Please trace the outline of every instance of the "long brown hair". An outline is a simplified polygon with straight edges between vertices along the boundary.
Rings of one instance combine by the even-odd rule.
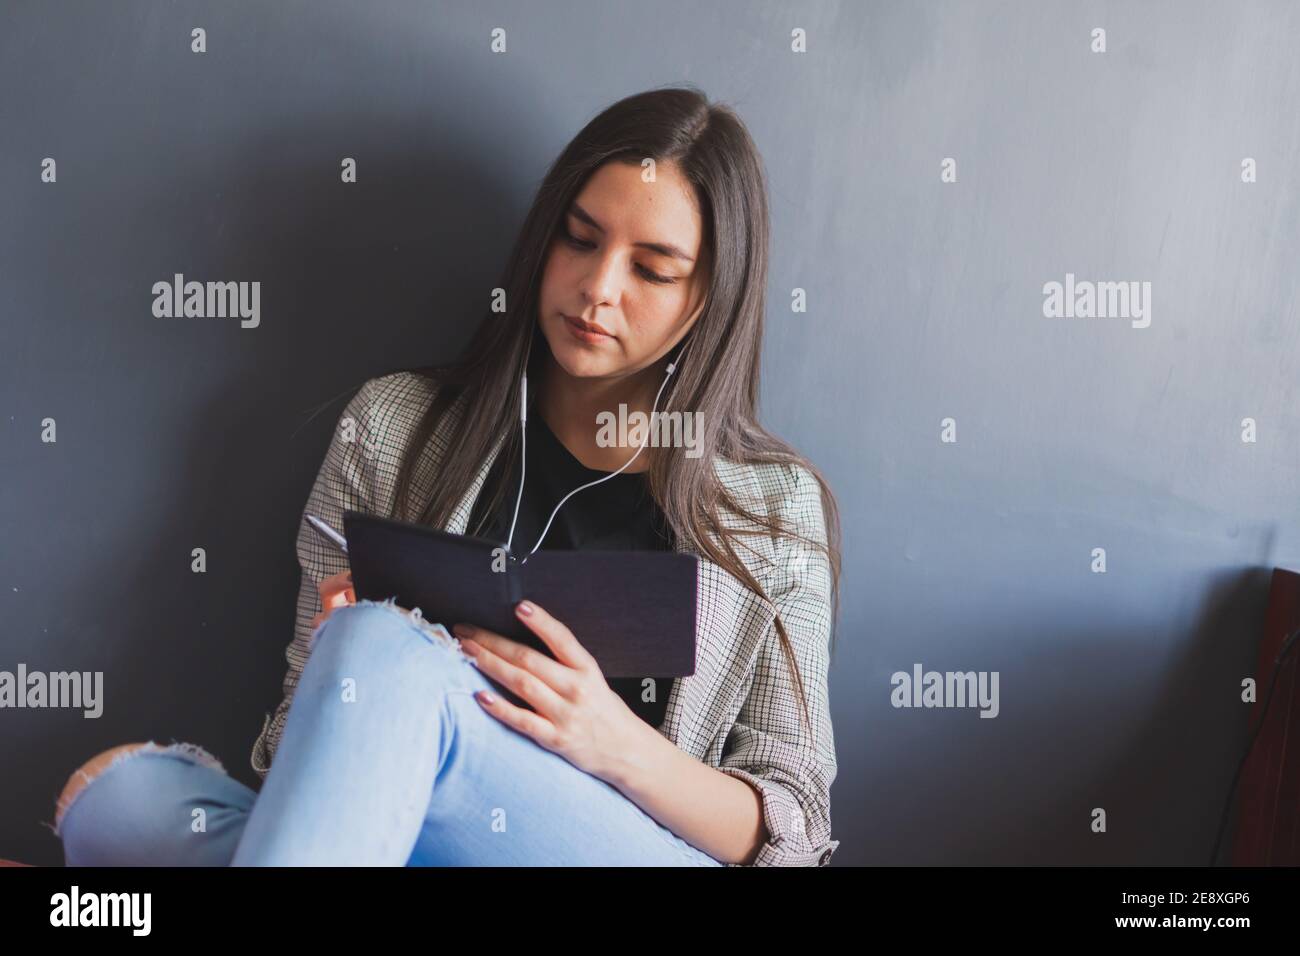
[[[462,358],[452,364],[405,369],[435,379],[440,389],[419,423],[399,469],[393,515],[439,528],[444,527],[503,434],[504,476],[508,476],[519,455],[520,375],[539,381],[547,344],[537,322],[539,289],[547,254],[570,205],[594,172],[608,161],[674,163],[694,189],[704,224],[701,248],[709,269],[709,285],[702,313],[682,344],[686,357],[664,391],[662,408],[700,411],[702,455],[655,455],[647,472],[649,490],[676,535],[770,603],[769,597],[735,552],[736,536],[769,534],[804,540],[826,554],[832,572],[832,634],[839,610],[840,536],[838,508],[824,476],[809,460],[758,424],[757,413],[768,262],[769,224],[765,178],[758,150],[737,114],[690,86],[646,91],[616,102],[590,121],[565,148],[548,171],[525,218],[501,279],[508,311],[485,313]],[[719,480],[712,465],[715,455],[742,464],[788,463],[804,467],[818,480],[826,525],[826,545],[743,507]],[[468,401],[452,432],[432,496],[418,515],[407,515],[413,467],[445,412],[464,394]],[[778,613],[775,626],[793,674],[805,720],[810,721],[804,687],[785,626]],[[755,528],[725,528],[719,513],[724,509]],[[508,489],[484,488],[493,513]]]

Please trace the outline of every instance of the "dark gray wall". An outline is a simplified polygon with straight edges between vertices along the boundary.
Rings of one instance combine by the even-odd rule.
[[[479,315],[543,168],[588,117],[624,94],[685,79],[737,107],[768,166],[775,228],[763,399],[766,422],[824,468],[844,508],[844,602],[830,686],[841,771],[833,793],[839,863],[1202,863],[1247,726],[1239,681],[1252,673],[1269,568],[1300,565],[1300,396],[1296,371],[1300,177],[1300,12],[1290,3],[493,3],[6,3],[0,7],[0,345],[2,669],[105,671],[105,714],[0,709],[0,856],[57,864],[62,855],[45,822],[68,772],[103,747],[149,737],[200,742],[250,785],[249,748],[279,693],[298,577],[293,545],[301,508],[348,390],[389,368],[454,355]],[[151,285],[178,272],[191,278],[262,282],[261,322],[153,318]],[[919,662],[928,669],[998,671],[1001,713],[891,707],[890,674]],[[1151,323],[1043,316],[1044,282],[1079,279],[1151,281]],[[359,183],[339,183],[341,157],[359,159]],[[207,574],[190,573],[190,549],[207,548]],[[491,28],[507,29],[508,53],[489,52]],[[1108,810],[1108,832],[1090,833],[1092,808]],[[189,51],[194,26],[207,29],[207,53]],[[793,288],[808,290],[808,312],[790,312]],[[794,27],[808,31],[807,54],[789,50]],[[1107,53],[1090,51],[1092,28],[1107,29]],[[57,159],[57,184],[40,181],[43,158]],[[1107,549],[1107,574],[1090,571],[1094,547]],[[1241,442],[1242,418],[1258,421],[1258,442]],[[957,182],[939,181],[944,157],[957,159]],[[1257,160],[1258,182],[1241,182],[1242,158]],[[57,444],[39,440],[44,418],[57,420]],[[956,420],[957,442],[939,440],[946,417]]]

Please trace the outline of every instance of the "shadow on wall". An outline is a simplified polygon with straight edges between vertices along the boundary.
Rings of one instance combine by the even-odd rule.
[[[183,418],[159,422],[156,392],[141,415],[115,417],[131,485],[158,487],[157,509],[109,524],[84,563],[72,563],[63,598],[82,606],[113,609],[82,628],[44,636],[51,643],[26,657],[51,670],[103,670],[105,713],[93,722],[67,712],[17,710],[8,724],[17,732],[4,764],[24,768],[7,783],[0,855],[42,865],[62,864],[62,847],[41,821],[52,822],[55,799],[72,771],[96,753],[130,740],[193,741],[219,754],[233,776],[256,789],[260,784],[247,759],[265,714],[280,703],[285,647],[292,638],[299,575],[294,546],[303,505],[345,401],[362,382],[408,360],[410,343],[418,343],[421,362],[454,356],[485,307],[475,290],[494,286],[520,211],[502,200],[508,184],[484,178],[482,129],[442,130],[426,154],[412,149],[410,130],[398,123],[376,132],[374,116],[332,117],[328,124],[279,124],[237,148],[241,155],[281,158],[268,163],[230,164],[235,181],[203,184],[202,190],[227,195],[222,236],[206,256],[186,249],[195,224],[169,209],[147,228],[165,239],[144,263],[129,243],[106,243],[103,269],[140,293],[107,319],[121,328],[129,378],[209,350],[216,336],[233,337],[210,361],[223,370],[218,394],[194,390],[171,397],[167,405]],[[177,272],[197,281],[261,279],[263,320],[257,329],[240,329],[238,319],[155,319],[151,286]],[[370,142],[339,147],[340,156],[363,152],[358,185],[338,191],[339,168],[326,165],[314,179],[285,157],[286,144],[321,142],[341,129],[366,129]],[[173,170],[180,194],[201,188],[184,166]],[[190,570],[194,547],[206,549],[207,573]],[[419,221],[420,232],[401,235],[394,223]],[[86,487],[94,488],[96,471],[86,462]]]

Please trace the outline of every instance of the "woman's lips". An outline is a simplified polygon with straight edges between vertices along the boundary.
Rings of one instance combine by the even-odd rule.
[[[612,335],[602,332],[594,331],[589,327],[585,326],[578,320],[564,314],[566,325],[571,333],[580,341],[590,344],[597,344],[612,339]]]

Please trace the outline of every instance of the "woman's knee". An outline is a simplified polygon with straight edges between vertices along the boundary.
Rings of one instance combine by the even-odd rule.
[[[464,654],[457,639],[442,626],[425,620],[418,609],[408,610],[399,606],[392,598],[381,602],[365,600],[335,610],[322,626],[311,652],[312,661],[321,657],[317,669],[323,666],[353,677],[360,667],[409,666],[417,659],[424,663],[449,663],[471,665],[472,659]]]
[[[109,766],[148,746],[148,742],[136,742],[122,745],[105,750],[88,760],[71,774],[56,801],[55,827],[57,832],[67,811],[88,784],[99,777]]]
[[[110,769],[114,769],[114,776],[120,776],[116,768],[127,765],[139,771],[142,762],[136,757],[153,754],[173,755],[184,758],[188,762],[210,767],[224,773],[224,767],[216,757],[197,745],[185,743],[175,743],[164,746],[152,741],[125,744],[111,748],[96,755],[74,771],[67,781],[56,802],[56,829],[85,790],[92,782],[99,781]],[[143,765],[147,772],[154,765],[146,760]]]
[[[58,800],[54,832],[62,840],[68,865],[128,865],[153,863],[172,858],[167,846],[185,840],[191,824],[185,803],[209,791],[208,782],[223,783],[229,779],[217,758],[193,744],[160,745],[151,741],[123,745],[101,752],[73,773]],[[215,770],[220,777],[197,779],[195,775],[211,775]],[[238,795],[223,794],[223,803]],[[240,787],[234,780],[228,780],[231,787]]]

